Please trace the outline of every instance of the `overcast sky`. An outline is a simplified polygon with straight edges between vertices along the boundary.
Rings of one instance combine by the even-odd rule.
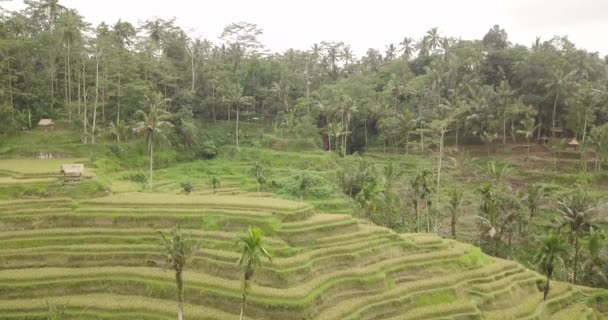
[[[480,39],[494,24],[498,24],[507,31],[510,41],[529,46],[538,35],[545,41],[556,35],[566,35],[580,48],[600,52],[601,56],[608,54],[608,42],[606,36],[608,29],[608,0],[392,0],[302,0],[296,1],[282,0],[221,0],[209,1],[175,0],[168,1],[146,0],[60,0],[61,4],[78,10],[87,20],[96,24],[103,21],[112,23],[120,18],[135,23],[157,16],[165,19],[176,17],[178,25],[196,35],[201,35],[215,42],[226,24],[238,21],[254,22],[265,31],[261,40],[272,51],[282,51],[289,48],[308,49],[313,43],[325,40],[343,41],[351,45],[357,55],[361,56],[370,47],[382,49],[389,43],[398,44],[405,35],[418,40],[429,28],[437,26],[441,34],[466,39]],[[16,0],[3,5],[8,8],[19,8],[23,2]]]

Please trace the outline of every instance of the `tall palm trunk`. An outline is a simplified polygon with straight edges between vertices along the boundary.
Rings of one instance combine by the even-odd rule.
[[[246,303],[248,287],[249,287],[249,284],[247,279],[244,279],[243,282],[242,287],[243,285],[242,291],[242,297],[241,306],[240,315],[239,319],[242,320]]]
[[[550,278],[552,278],[548,275],[547,274],[546,281],[543,291],[543,301],[546,301],[550,288]]]
[[[71,55],[70,48],[70,43],[68,40],[67,47],[67,67],[68,71],[67,74],[68,80],[67,84],[68,96],[69,119],[70,123],[72,120],[72,107],[71,103],[72,95],[72,87],[71,76],[72,70],[70,62],[70,53]]]
[[[82,75],[83,97],[83,116],[84,138],[84,142],[87,143],[88,141],[88,121],[87,108],[88,110],[87,103],[87,98],[86,77],[86,66],[84,58],[82,60]]]
[[[117,116],[116,123],[117,129],[120,122],[120,117],[121,107],[120,103],[121,99],[121,79],[119,74],[117,84],[117,91],[118,89],[117,96]]]
[[[427,225],[426,232],[429,233],[430,231],[430,225],[429,210],[429,206],[425,196],[424,202],[425,204],[426,219]]]
[[[177,271],[175,275],[177,287],[177,293],[178,311],[177,320],[183,320],[183,284],[182,273],[181,271]]]
[[[154,139],[152,135],[150,142],[150,159],[149,164],[150,162],[149,173],[149,177],[150,175],[149,182],[149,191],[152,192],[153,178],[153,169],[154,145]]]
[[[555,127],[556,123],[556,111],[559,94],[559,88],[556,89],[556,94],[554,102],[552,117],[552,129]],[[554,135],[554,131],[552,130],[552,135],[553,137]]]
[[[577,279],[578,264],[578,260],[580,251],[579,244],[579,239],[580,237],[578,229],[575,235],[574,243],[575,249],[574,260],[573,265],[574,263],[573,270],[573,276],[572,283],[575,284]]]
[[[95,99],[93,111],[93,119],[91,135],[91,139],[93,144],[95,144],[96,119],[97,113],[97,109],[99,97],[99,52],[97,52],[96,57],[96,73],[95,94]]]
[[[418,200],[414,200],[413,202],[414,206],[415,217],[416,223],[416,232],[419,232],[420,225],[419,212]]]
[[[12,124],[14,128],[16,124],[15,121],[15,112],[13,96],[12,80],[11,69],[10,60],[10,56],[8,50],[7,51],[7,62],[8,68],[7,72],[8,76],[9,96],[10,106],[11,110],[11,114]]]
[[[236,143],[237,151],[240,152],[239,141],[239,124],[240,108],[238,104],[236,106],[236,133]]]
[[[445,130],[442,127],[441,132],[439,146],[439,155],[437,172],[436,201],[436,210],[435,225],[435,229],[437,229],[439,225],[439,221],[440,201],[439,192],[441,184],[442,161],[443,155]]]

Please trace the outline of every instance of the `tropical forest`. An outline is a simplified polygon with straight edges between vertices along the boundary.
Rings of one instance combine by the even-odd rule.
[[[450,36],[451,31],[429,25],[425,33],[409,34],[406,27],[395,42],[359,53],[346,41],[320,39],[307,49],[272,50],[263,43],[264,25],[240,20],[224,25],[221,34],[203,37],[179,25],[180,18],[141,17],[139,22],[118,19],[97,23],[57,0],[24,0],[17,10],[0,1],[0,319],[24,320],[299,319],[394,319],[608,319],[608,56],[578,46],[565,34],[518,44],[501,25],[487,25],[478,39]]]

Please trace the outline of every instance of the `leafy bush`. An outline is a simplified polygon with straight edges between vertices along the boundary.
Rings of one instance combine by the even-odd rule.
[[[193,190],[193,185],[191,183],[187,182],[183,183],[181,183],[181,186],[184,192],[188,194],[190,194]]]
[[[138,183],[143,183],[147,182],[147,178],[145,174],[141,172],[139,172],[137,173],[128,174],[122,177],[124,178],[122,179]]]
[[[296,197],[323,198],[328,198],[332,196],[334,192],[329,181],[320,176],[308,173],[301,173],[296,175],[285,178],[271,181],[271,185],[277,189],[278,189],[278,193]]]
[[[209,140],[208,140],[204,142],[197,148],[196,153],[197,156],[204,159],[212,159],[216,157],[218,153],[218,151],[216,146],[213,141]]]

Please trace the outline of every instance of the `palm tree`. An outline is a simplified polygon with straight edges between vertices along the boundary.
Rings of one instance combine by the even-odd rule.
[[[429,211],[430,203],[432,195],[435,191],[435,185],[433,177],[433,174],[430,170],[426,169],[422,171],[415,177],[413,187],[414,185],[415,192],[420,198],[425,205],[426,220],[427,224],[426,233],[430,232],[430,222]]]
[[[401,46],[402,57],[406,60],[410,60],[408,59],[412,56],[414,49],[414,40],[411,38],[407,37],[406,36],[400,44]]]
[[[393,43],[390,44],[386,46],[385,57],[385,61],[389,61],[393,60],[395,56],[395,52],[397,49]]]
[[[236,115],[236,127],[235,131],[236,137],[236,143],[237,151],[241,152],[240,151],[239,142],[239,129],[240,107],[243,106],[250,105],[254,103],[254,98],[251,96],[243,96],[243,88],[240,84],[236,83],[227,87],[225,91],[224,101],[230,105],[234,106],[237,112]]]
[[[368,219],[371,219],[372,214],[375,212],[377,204],[380,199],[380,193],[377,186],[375,179],[364,184],[362,188],[356,196],[355,201],[360,208],[363,212],[363,216]]]
[[[528,221],[528,225],[527,223],[528,229],[532,225],[532,221],[536,213],[543,203],[545,199],[545,195],[544,188],[539,185],[530,185],[526,190],[526,192],[523,198],[523,201],[528,210],[529,214]]]
[[[503,145],[506,144],[506,127],[507,117],[509,102],[510,97],[515,93],[511,88],[507,80],[502,80],[498,89],[496,93],[502,104],[503,110],[502,109],[503,127],[503,133],[502,135]]]
[[[603,252],[607,247],[608,244],[602,232],[595,230],[591,230],[590,235],[589,235],[585,244],[585,250],[587,255],[582,265],[584,284],[590,286],[594,286],[598,282],[604,282],[608,281],[606,274],[603,270],[603,266],[607,263]]]
[[[209,185],[212,189],[213,195],[215,195],[217,190],[220,186],[220,180],[217,176],[213,175],[209,180]]]
[[[387,224],[388,228],[392,228],[392,216],[394,208],[393,205],[393,191],[396,180],[404,173],[391,161],[389,161],[384,164],[383,171],[384,196],[387,212]]]
[[[558,211],[560,212],[562,222],[561,227],[568,226],[570,230],[569,239],[570,245],[574,246],[573,274],[572,283],[576,283],[580,250],[579,241],[585,231],[590,229],[596,221],[596,207],[594,201],[583,187],[579,185],[571,195],[560,201],[558,201]]]
[[[462,191],[451,191],[449,194],[449,200],[447,209],[450,213],[451,219],[451,235],[453,239],[456,239],[456,225],[460,210],[460,207],[462,203],[463,193]]]
[[[555,128],[556,124],[556,117],[557,105],[560,93],[564,89],[570,84],[569,78],[571,74],[564,72],[564,66],[560,67],[556,67],[552,70],[550,82],[545,85],[545,87],[554,91],[555,92],[555,96],[552,115],[552,128]]]
[[[490,161],[486,163],[483,174],[485,178],[495,184],[501,183],[512,174],[513,168],[508,164],[503,162],[495,161]]]
[[[529,157],[530,149],[530,140],[533,136],[535,130],[541,125],[535,125],[535,120],[533,117],[527,116],[525,119],[521,120],[522,129],[518,130],[517,129],[517,133],[522,134],[525,136],[527,142],[526,151],[526,159],[530,158]]]
[[[426,34],[426,37],[428,40],[429,49],[433,52],[439,47],[441,38],[437,27],[433,27],[435,28],[431,28]]]
[[[198,249],[198,244],[183,233],[178,225],[170,234],[166,234],[160,231],[159,232],[161,239],[161,246],[166,257],[165,265],[175,271],[175,277],[177,288],[177,293],[178,313],[177,320],[183,320],[183,301],[184,297],[183,282],[183,272],[187,263],[196,252]]]
[[[240,319],[242,319],[247,298],[250,292],[250,280],[253,278],[255,270],[260,267],[262,263],[262,258],[266,258],[271,261],[271,256],[265,247],[263,241],[264,237],[261,229],[250,226],[246,235],[240,237],[237,243],[241,250],[241,256],[238,261],[239,266],[243,267],[242,297],[242,301],[240,315]]]
[[[347,141],[347,137],[349,133],[349,125],[352,121],[353,115],[357,111],[357,107],[354,101],[351,97],[347,95],[340,96],[340,101],[338,106],[336,110],[337,115],[341,117],[341,123],[344,128],[344,132],[342,132],[343,140],[344,155],[346,155],[348,151]]]
[[[174,126],[168,121],[173,117],[171,113],[163,109],[167,99],[162,99],[160,94],[155,94],[150,98],[146,96],[146,102],[148,106],[148,110],[146,114],[143,110],[139,110],[134,114],[134,118],[140,120],[135,125],[133,129],[135,133],[141,134],[145,135],[146,142],[149,153],[149,172],[150,176],[149,183],[149,190],[152,191],[153,179],[153,170],[154,144],[157,138],[167,140],[164,130]]]
[[[545,275],[546,277],[546,283],[543,290],[543,301],[546,301],[550,288],[550,281],[557,267],[563,264],[563,259],[568,255],[568,248],[558,235],[552,234],[542,239],[541,244],[536,254],[534,259]]]

